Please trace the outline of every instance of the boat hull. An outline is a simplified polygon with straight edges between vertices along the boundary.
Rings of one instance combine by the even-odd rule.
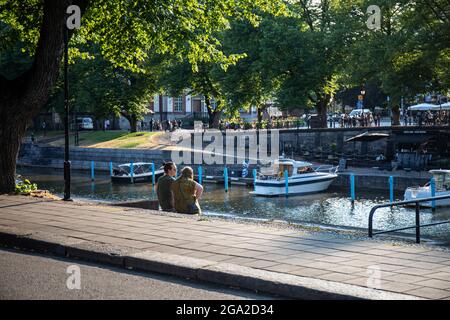
[[[289,179],[288,184],[288,194],[299,194],[297,195],[316,193],[321,192],[327,190],[337,175],[333,174],[327,174],[325,175],[319,175],[314,177],[310,177],[302,179]],[[257,178],[254,191],[252,194],[260,196],[276,196],[285,195],[286,193],[285,181],[272,179],[273,180],[258,180]]]
[[[407,188],[404,195],[404,200],[407,201],[426,198],[431,197],[431,191],[429,187],[422,187],[420,188]],[[436,207],[440,206],[444,207],[445,206],[450,206],[450,198],[446,199],[435,201],[435,205]],[[435,196],[441,196],[450,195],[450,190],[446,191],[437,191],[435,192]],[[420,206],[425,207],[431,208],[432,206],[432,202],[430,201],[428,202],[423,202],[419,203]]]

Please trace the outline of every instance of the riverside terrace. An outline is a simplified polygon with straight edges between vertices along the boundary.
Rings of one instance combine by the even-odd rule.
[[[376,157],[383,154],[387,160],[385,164],[390,164],[396,153],[404,153],[400,160],[405,162],[399,166],[415,170],[420,169],[443,168],[447,167],[450,156],[450,126],[430,126],[426,127],[416,126],[390,126],[386,127],[350,128],[296,129],[279,129],[279,152],[291,157],[300,157],[308,161],[323,163],[337,164],[340,158],[345,157],[349,166],[376,167],[384,166],[379,162],[375,162]],[[171,139],[171,133],[166,133],[156,141],[152,141],[152,147],[145,149],[123,149],[121,153],[117,148],[110,159],[104,159],[102,150],[110,150],[94,148],[90,153],[87,148],[71,147],[72,160],[83,161],[97,160],[101,162],[131,162],[130,156],[133,152],[137,157],[134,161],[147,161],[152,158],[164,160],[170,159],[170,152],[177,143]],[[63,148],[50,148],[45,144],[35,145],[24,141],[19,156],[19,161],[25,160],[56,159],[62,158]],[[374,141],[363,141],[346,142],[347,140],[365,132],[386,134],[390,137]],[[228,130],[229,134],[243,135],[256,132],[253,130]],[[204,140],[203,147],[207,146],[212,142]],[[99,158],[92,155],[96,150],[99,154]],[[412,155],[426,153],[427,157]],[[236,159],[235,163],[240,164],[243,162]],[[267,140],[270,148],[270,136]],[[235,145],[234,154],[238,153]],[[194,137],[190,137],[193,145]],[[193,158],[191,163],[196,163]],[[189,130],[183,130],[188,134]]]
[[[271,225],[240,223],[218,219],[163,213],[155,211],[87,204],[79,202],[68,203],[61,201],[18,196],[0,195],[0,243],[4,245],[32,249],[58,255],[150,272],[157,272],[202,281],[278,294],[284,297],[313,299],[450,299],[450,252],[430,245],[410,245],[380,237],[376,241],[346,233],[341,234]]]
[[[445,168],[450,166],[450,126],[390,126],[388,127],[345,128],[299,129],[281,129],[277,131],[279,136],[279,152],[291,157],[299,157],[304,160],[337,165],[340,158],[345,158],[349,166],[376,167],[392,170],[391,161],[395,159],[398,163],[396,167],[419,171],[435,168]],[[255,130],[227,130],[222,132],[224,150],[233,150],[235,155],[244,152],[238,149],[245,146],[246,151],[254,149],[250,137],[246,142],[243,137],[248,135],[254,139]],[[201,131],[191,134],[191,145],[197,145],[199,141],[203,141],[203,150],[213,143],[210,138],[200,138]],[[388,136],[377,139],[357,139],[350,142],[351,138],[366,132],[370,134],[383,134]],[[242,146],[235,142],[234,149],[227,144],[231,143],[228,137],[233,135],[245,141]],[[267,133],[268,150],[271,149],[271,130],[260,130],[263,134]],[[385,161],[375,161],[379,155],[383,155]],[[229,155],[222,163],[228,162]]]
[[[335,182],[333,186],[347,188],[349,183],[347,175],[354,172],[356,176],[356,187],[385,189],[387,178],[392,175],[395,179],[394,189],[402,191],[408,186],[422,184],[429,180],[428,168],[449,168],[449,159],[448,154],[450,139],[449,140],[450,127],[392,127],[370,128],[364,129],[370,132],[390,134],[389,138],[371,142],[344,142],[348,139],[362,133],[360,129],[342,128],[334,129],[280,130],[280,152],[284,151],[287,156],[294,155],[296,159],[302,159],[316,163],[327,163],[337,165],[341,157],[345,157],[347,161],[347,168]],[[149,149],[108,149],[71,147],[71,157],[73,169],[91,170],[92,161],[95,161],[95,170],[108,171],[110,161],[116,164],[143,161],[154,161],[158,166],[164,161],[171,159],[170,141],[170,133],[162,146]],[[63,148],[24,143],[19,154],[18,165],[27,167],[41,166],[49,168],[62,168],[63,154]],[[376,157],[381,154],[388,156],[388,150],[395,150],[401,148],[405,148],[398,159],[403,161],[397,164],[397,170],[392,171],[392,161],[375,161]],[[221,176],[223,172],[223,165],[212,165],[204,168],[204,174]],[[242,168],[242,161],[236,160],[236,165],[229,167],[229,171],[239,175]],[[415,152],[405,152],[405,150],[416,150],[427,148],[427,155],[419,155]],[[358,176],[370,176],[372,179],[359,179]],[[235,133],[242,134],[242,130]]]
[[[343,128],[329,129],[331,128],[302,130],[280,130],[280,150],[286,154],[300,157],[306,160],[323,163],[338,164],[339,158],[347,158],[347,165],[363,167],[380,167],[388,170],[392,169],[391,163],[397,153],[399,163],[397,167],[415,170],[426,170],[434,168],[445,168],[450,167],[450,126],[412,126],[406,127],[398,126],[391,127]],[[362,139],[360,141],[346,142],[347,140],[365,132],[388,134],[389,137],[371,141]],[[385,156],[385,164],[375,159],[381,154]]]

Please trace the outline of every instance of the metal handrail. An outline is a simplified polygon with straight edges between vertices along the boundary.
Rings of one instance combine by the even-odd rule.
[[[420,225],[420,207],[419,203],[432,201],[436,201],[450,198],[450,195],[446,195],[444,196],[438,196],[425,198],[414,200],[401,201],[388,203],[384,204],[376,205],[372,208],[369,215],[369,219],[368,234],[370,238],[377,234],[381,234],[398,231],[410,229],[416,229],[416,243],[420,243],[420,228],[422,227],[438,225],[448,223],[450,223],[450,220],[433,223],[428,224]],[[378,209],[386,207],[401,206],[407,205],[408,204],[415,204],[415,226],[401,228],[390,230],[385,231],[373,232],[373,217],[375,213]]]
[[[316,167],[313,167],[313,170],[317,172],[321,172],[336,173],[338,169],[338,166],[328,165],[320,165]]]

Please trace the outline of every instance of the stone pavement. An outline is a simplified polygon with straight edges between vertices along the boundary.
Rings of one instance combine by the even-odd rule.
[[[163,213],[155,211],[43,199],[20,196],[0,195],[0,244],[30,247],[39,250],[45,250],[74,257],[121,265],[125,267],[164,273],[274,293],[296,298],[330,298],[334,295],[339,298],[399,299],[409,298],[450,299],[450,252],[432,247],[395,243],[386,241],[362,240],[335,236],[329,233],[229,221],[219,219]]]

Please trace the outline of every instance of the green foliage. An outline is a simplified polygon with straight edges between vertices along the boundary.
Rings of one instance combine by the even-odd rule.
[[[36,183],[32,183],[27,179],[26,179],[15,184],[15,193],[18,194],[29,194],[33,191],[36,191],[37,189],[37,185]]]
[[[94,59],[88,59],[86,60],[79,58],[70,67],[69,75],[70,97],[71,104],[77,112],[88,112],[99,118],[122,115],[128,118],[133,116],[136,120],[140,120],[144,114],[148,112],[148,105],[153,95],[157,91],[155,77],[149,70],[144,73],[137,73],[121,68],[115,67],[102,56],[99,52],[94,49],[90,49],[93,53]],[[47,107],[57,109],[60,113],[64,113],[63,94],[63,78],[61,76],[53,95]],[[156,66],[152,71],[156,73]]]
[[[136,142],[132,142],[128,143],[121,145],[121,148],[128,149],[137,148],[135,147],[139,146],[140,143]]]
[[[158,0],[97,0],[89,1],[81,23],[81,28],[71,40],[75,44],[95,43],[99,45],[102,55],[115,66],[135,72],[144,72],[142,65],[152,54],[173,54],[180,58],[186,57],[195,70],[198,62],[219,62],[227,65],[235,58],[224,55],[220,48],[220,43],[215,35],[229,26],[230,19],[245,19],[256,25],[260,19],[255,12],[259,10],[282,14],[284,7],[281,1],[253,0],[174,0],[170,1]],[[43,0],[0,0],[0,19],[9,27],[6,31],[3,27],[1,36],[11,41],[1,43],[4,48],[18,40],[25,44],[29,54],[33,55],[39,39],[41,22],[43,18]],[[80,50],[79,54],[89,52]]]
[[[448,72],[450,65],[450,51],[449,47],[450,39],[450,16],[444,8],[448,7],[448,0],[420,1],[403,1],[385,0],[379,3],[383,17],[381,30],[377,31],[368,30],[362,23],[351,30],[355,40],[347,47],[345,81],[350,84],[360,85],[366,82],[380,83],[382,91],[391,97],[391,104],[399,106],[401,97],[412,100],[417,93],[436,92],[447,93],[450,88],[450,77]],[[368,1],[361,1],[361,8],[365,8],[372,2]]]
[[[450,26],[447,0],[420,1],[398,0],[378,0],[383,17],[381,31],[368,30],[366,9],[373,2],[368,0],[296,0],[292,1],[244,0],[98,0],[89,2],[82,20],[82,28],[71,37],[70,93],[72,105],[79,111],[93,112],[98,118],[121,114],[133,120],[139,119],[146,111],[152,95],[161,90],[177,97],[186,88],[191,89],[191,94],[205,95],[210,115],[223,114],[232,118],[241,109],[247,110],[252,106],[262,109],[267,101],[272,100],[284,110],[315,108],[324,115],[330,100],[338,91],[370,84],[376,87],[378,102],[386,95],[391,95],[392,105],[399,105],[400,97],[413,98],[416,94],[431,91],[446,93],[450,90]],[[31,67],[42,24],[44,0],[0,0],[0,74],[9,79],[15,78]],[[60,80],[49,106],[62,111],[63,101]]]

